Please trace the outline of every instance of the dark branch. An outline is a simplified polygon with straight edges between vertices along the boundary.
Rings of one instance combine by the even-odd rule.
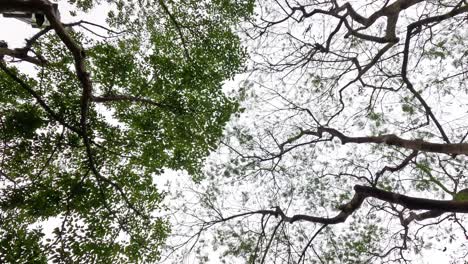
[[[298,214],[290,217],[285,214],[278,205],[275,210],[261,210],[244,213],[213,221],[215,223],[224,222],[235,218],[257,214],[266,215],[271,215],[276,217],[280,217],[283,222],[292,223],[299,221],[303,221],[324,224],[326,225],[342,223],[362,205],[363,201],[367,198],[373,198],[393,204],[397,204],[403,206],[408,209],[415,210],[431,210],[423,214],[412,216],[406,220],[408,223],[414,220],[423,220],[428,218],[440,216],[441,214],[449,212],[458,213],[468,213],[468,201],[437,200],[413,197],[372,187],[359,185],[354,185],[355,194],[351,201],[339,207],[341,212],[333,218],[311,216],[311,215]]]
[[[343,134],[339,131],[335,129],[322,127],[317,129],[317,132],[311,131],[307,131],[306,133],[311,135],[315,135],[321,137],[324,132],[328,133],[340,139],[342,144],[353,143],[369,143],[384,144],[392,146],[401,147],[407,149],[428,152],[451,154],[461,154],[468,155],[468,143],[456,143],[452,144],[436,143],[429,142],[418,139],[412,140],[403,139],[393,134],[388,134],[379,136],[357,137],[349,137]]]
[[[32,63],[36,65],[41,66],[47,63],[47,62],[38,58],[32,57],[28,55],[27,54],[27,50],[21,49],[16,49],[0,48],[0,58],[4,56],[5,55],[22,60]]]
[[[35,98],[37,102],[46,112],[49,115],[56,121],[60,123],[61,125],[78,134],[79,135],[81,135],[81,131],[77,128],[72,126],[65,121],[62,117],[53,111],[37,92],[32,89],[27,83],[20,78],[11,70],[7,67],[3,61],[0,61],[0,68],[13,80],[20,85],[21,88],[28,92],[31,96]]]

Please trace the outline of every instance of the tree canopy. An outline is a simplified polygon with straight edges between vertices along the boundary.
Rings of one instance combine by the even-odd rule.
[[[21,47],[13,47],[3,41],[0,50],[0,262],[5,263],[125,263],[153,262],[159,259],[161,246],[172,228],[161,214],[165,193],[157,189],[158,176],[166,169],[187,171],[196,181],[202,178],[200,167],[206,155],[217,145],[225,124],[238,105],[222,92],[222,83],[241,70],[246,53],[233,29],[239,20],[250,15],[253,9],[251,1],[208,0],[204,1],[125,1],[71,0],[58,2],[59,16],[50,0],[13,0],[0,2],[0,13],[43,14],[46,21]],[[85,21],[80,16],[105,3],[105,22]],[[72,9],[65,14],[61,7],[71,3]],[[34,70],[24,71],[24,64],[34,64]],[[60,17],[71,17],[71,22],[64,23]],[[48,233],[45,226],[53,226],[53,231]]]
[[[187,196],[189,201],[200,198],[195,202],[179,205],[187,214],[185,225],[173,232],[181,234],[191,231],[193,235],[173,241],[174,248],[184,246],[203,261],[212,261],[217,256],[227,263],[434,263],[436,258],[443,257],[443,263],[465,263],[468,255],[466,216],[468,205],[466,200],[468,153],[467,133],[468,21],[468,5],[467,1],[422,0],[366,1],[281,1],[258,0],[255,7],[256,19],[242,25],[249,49],[250,71],[237,92],[241,113],[229,123],[223,143],[206,167],[207,181],[203,186],[188,186],[195,191]],[[176,193],[180,200],[185,194]]]
[[[428,263],[442,256],[445,262],[464,263],[468,255],[466,217],[468,211],[467,144],[468,4],[465,0],[293,1],[279,0],[235,1],[224,0],[174,1],[69,0],[71,22],[62,21],[49,0],[17,0],[0,2],[0,12],[44,13],[47,22],[19,48],[0,41],[0,151],[0,262],[13,263],[131,263],[185,260],[192,254],[197,262],[248,263]],[[156,185],[159,176],[169,169],[183,171],[195,180],[173,178],[167,187]],[[106,5],[107,22],[85,21],[79,17],[100,5]],[[223,82],[241,71],[247,58],[248,72],[238,86],[222,87]],[[32,72],[23,70],[25,64],[36,66]],[[44,227],[53,225],[55,229],[47,233]]]

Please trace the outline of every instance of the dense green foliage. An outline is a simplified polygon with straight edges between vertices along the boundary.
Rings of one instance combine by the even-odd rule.
[[[179,210],[187,212],[187,224],[177,232],[195,234],[173,244],[185,244],[202,262],[254,263],[466,263],[468,252],[466,242],[468,238],[466,192],[468,185],[467,103],[468,79],[468,6],[467,1],[382,0],[354,1],[316,0],[291,1],[256,0],[256,21],[243,26],[252,60],[251,71],[239,85],[240,108],[245,110],[230,121],[223,143],[206,167],[207,181],[203,186],[189,186],[196,192],[191,194],[173,194],[179,199],[185,195],[189,205],[181,204]]]
[[[93,87],[92,94],[85,94],[82,81],[74,66],[77,62],[70,49],[52,29],[35,39],[31,49],[43,63],[37,66],[34,74],[25,74],[6,56],[0,74],[0,242],[0,263],[44,263],[48,260],[60,263],[112,263],[153,261],[158,259],[160,248],[171,229],[164,217],[157,217],[164,194],[156,188],[157,176],[167,169],[188,171],[196,180],[200,180],[200,166],[206,156],[217,144],[225,124],[238,105],[222,92],[221,84],[242,69],[245,53],[232,29],[236,22],[251,14],[253,7],[251,1],[106,1],[108,30],[103,31],[110,37],[102,38],[89,31],[103,32],[102,28],[81,22],[70,26],[67,34],[85,49],[84,63]],[[70,13],[79,21],[81,15],[104,1],[70,0],[77,8]],[[85,108],[82,101],[88,101],[89,105]]]

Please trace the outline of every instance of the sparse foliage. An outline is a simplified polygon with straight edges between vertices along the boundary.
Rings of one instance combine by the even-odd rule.
[[[463,263],[468,256],[466,222],[468,203],[459,198],[458,191],[467,187],[467,138],[468,16],[467,1],[419,0],[370,1],[260,1],[256,5],[257,19],[243,28],[250,48],[251,72],[240,85],[241,114],[231,121],[226,133],[224,144],[206,166],[209,183],[195,188],[201,206],[183,207],[189,220],[183,230],[192,230],[194,236],[176,241],[194,248],[198,255],[213,259],[216,255],[210,252],[214,249],[225,263],[303,263],[428,263],[441,256],[453,263]]]

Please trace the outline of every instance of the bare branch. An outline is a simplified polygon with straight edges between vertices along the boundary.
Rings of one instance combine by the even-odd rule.
[[[5,55],[22,60],[32,63],[39,66],[42,66],[47,63],[47,62],[37,58],[27,55],[27,51],[22,49],[15,49],[1,48],[0,46],[0,59],[4,55]]]
[[[321,127],[317,129],[317,132],[311,131],[307,131],[306,133],[311,135],[315,135],[321,137],[323,132],[326,132],[330,134],[339,138],[342,144],[353,143],[370,143],[385,144],[391,146],[395,146],[418,151],[439,153],[450,154],[461,154],[468,155],[468,143],[455,143],[451,144],[437,143],[428,142],[420,139],[412,140],[403,139],[393,134],[388,134],[379,136],[357,137],[349,137],[334,129]]]

